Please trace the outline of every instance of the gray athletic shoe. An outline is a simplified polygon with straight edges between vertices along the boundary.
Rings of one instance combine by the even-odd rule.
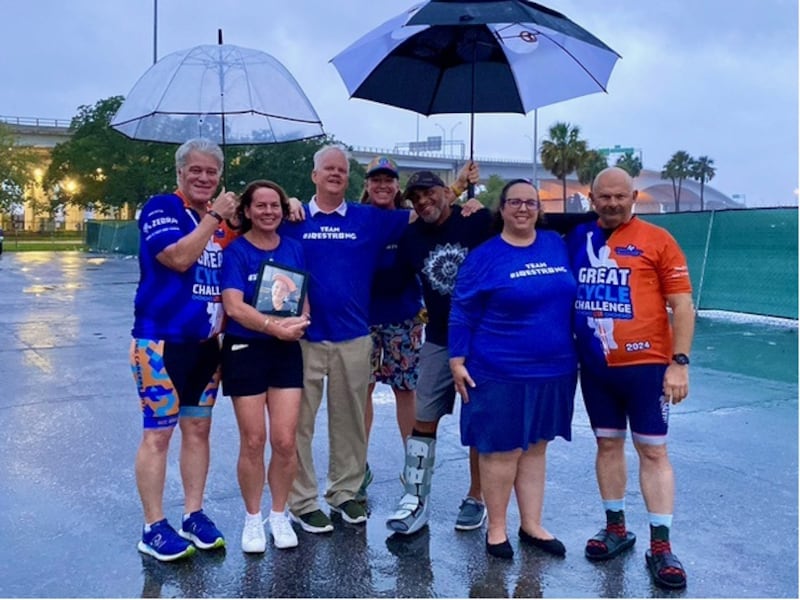
[[[461,503],[455,526],[456,530],[464,531],[473,530],[480,528],[486,519],[487,513],[485,505],[476,499],[468,496]]]

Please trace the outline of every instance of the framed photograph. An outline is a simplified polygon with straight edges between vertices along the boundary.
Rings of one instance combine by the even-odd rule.
[[[307,291],[308,279],[308,273],[297,269],[272,262],[264,261],[260,268],[255,293],[252,304],[260,312],[267,315],[284,316],[299,316],[302,312]]]

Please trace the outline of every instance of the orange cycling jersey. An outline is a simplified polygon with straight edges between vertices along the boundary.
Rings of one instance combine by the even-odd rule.
[[[685,257],[674,238],[665,230],[635,217],[613,231],[608,238],[597,222],[581,225],[570,234],[568,242],[573,270],[578,283],[578,291],[575,303],[575,331],[582,361],[604,361],[610,366],[642,364],[668,364],[672,354],[672,331],[666,307],[666,296],[674,294],[691,293],[692,289]]]

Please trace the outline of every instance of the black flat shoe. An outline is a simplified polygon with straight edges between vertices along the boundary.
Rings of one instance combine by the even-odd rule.
[[[556,538],[545,540],[532,536],[526,532],[520,526],[519,535],[521,541],[526,544],[537,548],[545,552],[555,556],[559,556],[563,557],[566,553],[566,549],[562,542]]]
[[[514,553],[508,539],[498,544],[490,544],[488,541],[488,535],[487,533],[486,542],[486,549],[488,554],[495,557],[505,559],[512,559]]]

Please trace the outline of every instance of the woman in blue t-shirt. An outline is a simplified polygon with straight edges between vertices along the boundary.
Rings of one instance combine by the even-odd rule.
[[[261,502],[265,480],[264,454],[267,432],[265,416],[268,414],[271,457],[267,474],[272,503],[269,521],[276,548],[291,548],[299,543],[286,513],[286,503],[297,469],[295,438],[303,384],[303,363],[299,342],[310,321],[307,300],[300,316],[275,317],[266,315],[252,306],[262,266],[266,262],[301,271],[306,267],[300,242],[279,236],[277,229],[289,210],[288,196],[280,186],[270,181],[258,180],[249,184],[241,196],[239,211],[243,234],[224,250],[221,287],[223,303],[227,316],[222,354],[223,392],[232,398],[240,435],[240,447],[237,470],[239,483],[247,514],[242,535],[242,551],[260,553],[266,550],[266,537],[261,512]],[[272,308],[272,301],[268,297],[265,302]]]
[[[537,190],[526,180],[512,180],[502,189],[499,206],[503,232],[471,251],[458,271],[449,320],[449,343],[450,363],[457,391],[461,394],[461,444],[478,449],[481,481],[488,513],[486,548],[494,556],[512,559],[513,553],[506,530],[506,514],[512,489],[516,494],[521,524],[519,535],[522,542],[554,555],[564,555],[564,545],[541,525],[545,480],[546,451],[548,442],[558,436],[570,441],[577,368],[577,359],[572,335],[571,318],[577,285],[569,267],[566,246],[558,234],[534,228],[541,212]]]

